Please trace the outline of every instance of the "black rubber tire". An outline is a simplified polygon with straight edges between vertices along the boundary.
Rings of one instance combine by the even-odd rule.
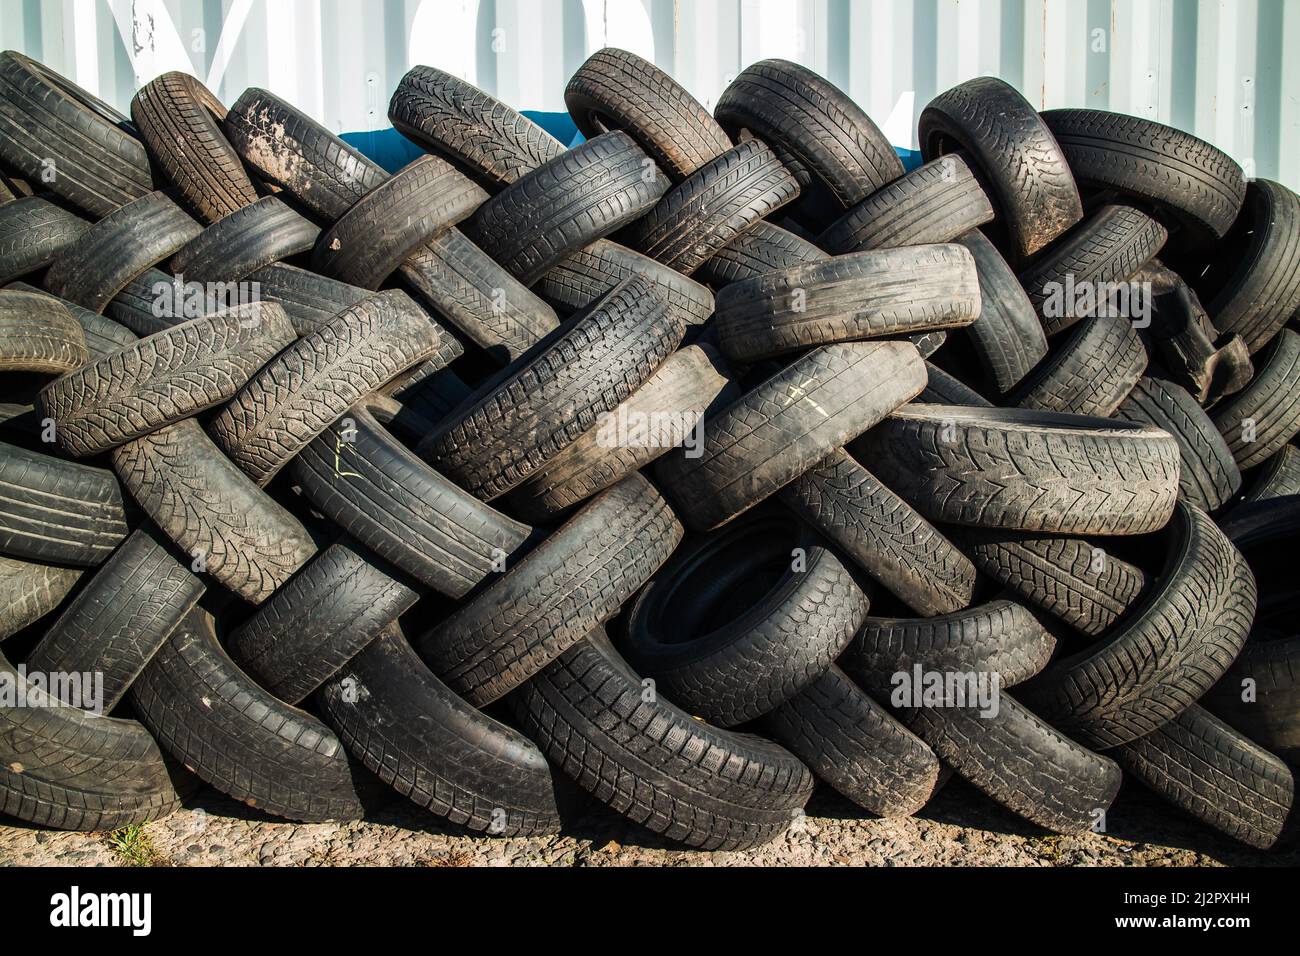
[[[929,747],[854,684],[840,668],[834,666],[791,700],[777,708],[763,720],[762,727],[778,743],[786,747],[835,790],[868,811],[882,817],[905,817],[920,810],[934,793],[939,777],[939,761]]]
[[[336,314],[368,297],[371,292],[288,264],[278,262],[247,275],[246,281],[257,284],[258,295],[262,301],[274,302],[284,308],[298,335],[306,335],[318,329]]]
[[[1102,820],[1122,784],[1120,768],[1111,760],[1084,748],[1029,711],[1008,694],[1001,693],[997,715],[985,718],[975,707],[918,708],[904,722],[961,776],[1005,807],[1048,830],[1063,833],[1089,833]]]
[[[960,149],[964,159],[980,179],[998,214],[995,222],[1008,236],[1013,258],[1025,259],[1038,252],[1083,218],[1083,204],[1064,152],[1033,106],[1014,88],[1002,80],[989,76],[973,78],[936,96],[920,114],[918,137],[926,161]]]
[[[185,321],[183,300],[178,311],[174,277],[156,268],[150,268],[127,283],[110,301],[104,311],[111,319],[119,323],[138,336],[146,337]],[[159,295],[165,287],[171,287],[170,293]]]
[[[192,558],[201,560],[204,571],[252,605],[263,602],[314,554],[317,547],[300,522],[264,493],[213,444],[196,420],[187,419],[113,449],[111,455],[114,468],[133,497],[167,536]]]
[[[131,115],[149,156],[180,193],[185,203],[202,222],[210,224],[257,200],[257,192],[235,149],[225,137],[221,124],[228,112],[217,97],[193,76],[180,72],[167,72],[148,82],[137,91],[130,105]]]
[[[1300,333],[1287,328],[1281,331],[1255,362],[1255,375],[1244,389],[1216,404],[1210,413],[1213,422],[1226,441],[1239,468],[1243,470],[1262,463],[1276,453],[1300,431]],[[1253,423],[1254,441],[1247,441],[1248,422]]]
[[[36,192],[30,183],[21,177],[4,170],[0,170],[0,206],[23,198],[30,197]]]
[[[293,464],[293,474],[306,497],[330,519],[371,550],[418,581],[452,598],[463,598],[502,562],[518,555],[529,539],[530,529],[485,505],[427,466],[401,444],[385,427],[386,412],[370,398],[356,405],[303,450]]]
[[[831,219],[905,173],[902,162],[886,137],[864,111],[838,87],[810,69],[786,60],[767,58],[743,69],[721,94],[713,112],[721,126],[734,138],[743,139],[751,135],[770,144],[807,194],[802,205],[814,220],[823,207]]]
[[[360,399],[408,369],[447,350],[451,337],[400,290],[379,293],[336,315],[315,332],[297,340],[255,374],[209,424],[209,432],[223,452],[262,487],[299,452]]]
[[[0,708],[0,812],[40,826],[69,830],[107,831],[163,818],[180,805],[172,774],[151,734],[135,720],[111,718],[64,706],[52,706],[52,700],[32,684],[25,687],[29,706]],[[17,670],[0,654],[0,674],[11,687],[18,689],[21,679]]]
[[[148,522],[132,534],[76,596],[24,661],[29,671],[47,673],[91,673],[102,676],[102,698],[96,702],[105,714],[113,710],[166,639],[202,596],[206,588],[175,555],[171,543]]]
[[[185,277],[185,281],[206,283],[233,282],[278,261],[310,250],[320,235],[320,228],[275,196],[265,196],[208,226],[169,260],[169,273]]]
[[[561,821],[552,771],[538,748],[519,732],[466,704],[429,671],[411,648],[399,625],[392,625],[319,690],[316,698],[324,716],[355,756],[386,783],[421,807],[474,831],[505,837],[536,836],[558,832]]]
[[[9,50],[0,55],[0,159],[30,181],[42,185],[97,220],[154,189],[145,148],[135,136],[126,117],[75,84],[36,61]]]
[[[994,528],[1073,534],[1141,534],[1164,527],[1173,512],[1178,494],[1178,447],[1173,437],[1149,426],[1040,411],[915,404],[900,409],[869,432],[852,450],[859,459],[871,462],[882,481],[932,521]]]
[[[692,274],[727,243],[798,196],[800,186],[766,143],[749,139],[705,164],[669,191],[637,221],[618,235],[621,242],[688,276]]]
[[[691,438],[692,427],[687,422],[697,422],[711,410],[730,403],[740,392],[729,379],[726,366],[709,344],[689,345],[668,356],[654,374],[613,412],[546,463],[504,499],[507,510],[525,520],[542,524],[650,463]],[[662,428],[655,427],[656,416],[669,422]],[[626,433],[620,437],[620,423],[626,423]]]
[[[1023,408],[1101,418],[1110,417],[1138,383],[1147,367],[1148,356],[1140,336],[1129,319],[1099,314],[1080,322],[1069,334],[1058,340],[1047,356],[1006,396],[1006,400]]]
[[[618,642],[619,650],[637,673],[654,681],[656,689],[685,709],[715,725],[730,728],[764,716],[798,695],[829,669],[867,615],[869,601],[847,568],[813,530],[793,515],[780,509],[762,509],[681,547],[640,592],[626,614],[626,637]]]
[[[901,673],[911,676],[914,669],[951,674],[997,675],[1001,690],[1032,678],[1048,664],[1057,642],[1030,610],[1011,600],[1000,598],[950,614],[924,619],[868,617],[840,658],[839,664],[851,678],[881,700],[887,700],[896,689],[894,676]]]
[[[745,849],[771,841],[781,834],[810,797],[814,780],[806,767],[787,750],[760,737],[713,728],[656,694],[649,694],[641,679],[616,652],[603,632],[597,631],[572,646],[517,693],[512,701],[523,731],[534,740],[551,762],[612,809],[672,840],[707,850]]]
[[[374,290],[422,245],[473,213],[488,198],[485,191],[442,159],[427,154],[417,158],[360,199],[343,216],[321,234],[312,256],[312,270],[352,285]]]
[[[937,244],[918,248],[895,248],[837,256],[825,261],[799,265],[727,285],[717,294],[715,323],[719,344],[729,359],[746,364],[826,344],[968,326],[979,317],[980,291],[973,259],[961,245]]]
[[[461,78],[429,66],[416,65],[401,78],[390,100],[388,116],[397,131],[421,146],[451,160],[489,191],[510,184],[564,152],[564,145],[531,120]]]
[[[1160,251],[1168,237],[1165,227],[1138,209],[1123,205],[1105,205],[1055,243],[1018,276],[1048,335],[1054,335],[1107,307],[1100,294],[1105,285],[1127,282]],[[1063,291],[1071,282],[1074,288],[1092,287],[1094,307],[1077,315],[1074,303],[1065,301]],[[1054,293],[1060,296],[1059,308]]]
[[[418,446],[416,451],[442,474],[484,501],[490,501],[517,486],[597,423],[600,413],[610,412],[642,385],[677,347],[685,331],[680,316],[669,314],[665,301],[655,293],[649,278],[634,276],[619,284],[589,311],[574,318],[487,383]]]
[[[1245,247],[1242,256],[1234,269],[1216,282],[1214,295],[1208,298],[1207,309],[1216,330],[1225,335],[1240,334],[1252,354],[1263,348],[1292,317],[1300,313],[1300,197],[1282,184],[1258,178],[1247,183],[1243,209],[1224,243],[1225,251]]]
[[[992,407],[992,403],[951,374],[927,361],[926,365],[927,377],[927,386],[913,401],[924,404],[953,405],[967,405],[977,407]]]
[[[1247,189],[1242,168],[1224,152],[1190,134],[1146,119],[1105,111],[1082,109],[1046,110],[1041,116],[1061,146],[1078,183],[1085,190],[1118,194],[1158,212],[1168,225],[1180,224],[1193,234],[1178,241],[1223,238],[1239,213]]]
[[[615,129],[627,131],[674,181],[681,181],[702,166],[730,149],[733,144],[705,107],[664,71],[629,51],[606,46],[589,57],[571,77],[563,95],[567,109],[583,136],[593,137]]]
[[[42,284],[53,294],[76,303],[96,313],[103,313],[110,300],[132,280],[174,253],[202,232],[202,226],[165,193],[153,192],[117,209],[85,230],[77,240],[65,248],[46,273]]]
[[[83,367],[90,359],[83,329],[69,310],[56,297],[6,289],[0,292],[0,373],[31,372],[49,376],[62,376]]]
[[[1288,443],[1261,465],[1249,487],[1241,499],[1242,504],[1266,500],[1279,497],[1300,496],[1300,448]]]
[[[363,649],[419,599],[419,593],[349,546],[346,541],[336,542],[313,558],[250,617],[231,633],[226,643],[231,655],[248,674],[280,700],[297,705],[346,666]]]
[[[964,549],[981,573],[994,580],[1028,604],[1046,611],[1082,634],[1095,638],[1104,635],[1135,605],[1147,586],[1146,572],[1083,539],[991,530],[955,529],[955,541]]]
[[[1254,848],[1269,849],[1279,840],[1292,808],[1295,787],[1292,774],[1284,762],[1199,706],[1193,705],[1161,728],[1115,750],[1115,757],[1126,771],[1169,802],[1205,823]]]
[[[55,297],[37,287],[24,282],[12,282],[5,286],[6,290],[35,294],[54,301],[64,306],[81,326],[90,362],[132,346],[138,338],[131,330],[111,319],[69,301]]]
[[[1020,382],[1049,352],[1045,333],[1031,303],[1019,281],[995,246],[976,229],[957,239],[973,256],[978,276],[981,298],[979,317],[966,330],[968,338],[989,380],[999,393],[1007,392]]]
[[[950,613],[971,604],[976,580],[975,567],[954,545],[900,498],[882,485],[870,472],[840,448],[781,490],[777,497],[805,521],[815,527],[897,597],[922,616]]]
[[[487,353],[488,357],[503,366],[518,357],[560,325],[555,311],[454,227],[432,240],[403,264],[399,273],[419,299]]]
[[[812,243],[791,232],[767,222],[759,222],[744,233],[733,239],[701,266],[695,277],[709,283],[718,290],[733,282],[754,278],[769,272],[801,264],[826,260],[829,256]]]
[[[568,255],[612,233],[648,212],[663,196],[670,184],[631,137],[621,132],[613,132],[588,140],[532,171],[482,204],[464,224],[464,233],[521,282],[529,286]]]
[[[727,407],[705,420],[702,454],[689,458],[678,448],[656,463],[656,473],[688,527],[702,531],[715,528],[765,499],[919,393],[925,384],[925,367],[914,346],[905,342],[867,342],[826,345],[802,356]]]
[[[1205,511],[1214,513],[1238,492],[1242,483],[1241,473],[1226,442],[1204,410],[1186,390],[1166,380],[1144,376],[1117,409],[1114,416],[1125,420],[1152,425],[1174,436],[1180,448],[1180,497]]]
[[[443,681],[473,705],[483,707],[527,681],[581,638],[610,618],[660,567],[681,540],[682,529],[665,501],[646,480],[636,473],[596,497],[509,570],[414,643],[417,651]]]
[[[219,644],[210,613],[198,607],[183,620],[134,684],[130,697],[143,723],[171,754],[209,784],[236,799],[265,812],[301,822],[360,819],[364,813],[352,767],[338,738],[319,720],[276,699],[240,670]]]
[[[855,205],[818,236],[816,244],[833,255],[904,246],[951,242],[993,220],[995,210],[969,167],[958,154],[938,158],[883,186]]]
[[[54,611],[72,590],[84,573],[82,569],[22,561],[0,555],[0,642],[10,637]]]
[[[1021,691],[1024,701],[1054,725],[1086,745],[1102,748],[1119,746],[1151,732],[1170,721],[1211,688],[1241,651],[1257,607],[1256,585],[1247,561],[1205,513],[1182,503],[1176,513],[1166,565],[1156,585],[1129,614],[1125,623],[1107,633],[1106,640],[1055,662]]]
[[[0,282],[6,282],[41,270],[57,259],[63,251],[76,242],[90,225],[86,220],[42,196],[29,196],[0,205]]]
[[[1300,709],[1300,636],[1294,636],[1292,627],[1283,632],[1257,625],[1234,664],[1199,702],[1207,709],[1293,767],[1300,767],[1300,722],[1295,718]],[[1251,681],[1251,699],[1244,700],[1247,680]]]
[[[0,445],[0,553],[25,560],[89,567],[103,563],[130,532],[121,487],[111,471],[63,460],[7,444]]]
[[[257,303],[195,319],[140,340],[125,349],[65,375],[46,386],[40,393],[41,409],[55,422],[55,435],[61,448],[78,457],[90,456],[216,406],[231,398],[261,367],[296,339],[294,330],[283,310],[274,304]]]
[[[1300,609],[1300,589],[1296,588],[1292,564],[1297,542],[1300,538],[1300,499],[1283,497],[1241,506],[1233,510],[1221,522],[1222,530],[1245,556],[1256,576],[1259,595],[1257,619],[1263,627],[1278,628],[1291,632]]]
[[[592,305],[624,280],[638,273],[651,280],[657,293],[666,301],[671,312],[680,315],[689,335],[693,328],[700,327],[714,314],[714,298],[708,288],[678,271],[617,243],[602,239],[568,256],[546,273],[536,285],[537,292],[546,300],[571,315]]]

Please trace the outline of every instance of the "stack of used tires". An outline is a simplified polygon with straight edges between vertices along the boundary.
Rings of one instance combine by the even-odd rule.
[[[249,88],[228,111],[192,77],[167,73],[138,91],[128,119],[34,61],[0,54],[0,373],[0,668],[25,700],[0,706],[0,811],[44,825],[98,830],[156,818],[175,808],[194,777],[267,812],[299,821],[359,818],[374,775],[433,814],[493,835],[557,831],[567,779],[628,818],[693,847],[743,849],[781,834],[821,780],[874,815],[914,814],[954,772],[1031,822],[1061,833],[1101,830],[1124,773],[1211,826],[1258,848],[1278,840],[1291,807],[1300,733],[1294,575],[1287,571],[1300,517],[1300,200],[1190,135],[1142,119],[1088,110],[1037,111],[1001,80],[973,79],[935,98],[919,118],[924,165],[908,173],[867,114],[818,74],[778,59],[745,68],[709,113],[669,77],[633,54],[606,48],[573,75],[565,99],[587,141],[568,150],[522,115],[445,72],[416,66],[392,96],[391,121],[428,153],[391,176],[279,97]],[[59,706],[56,674],[97,677],[93,706]]]

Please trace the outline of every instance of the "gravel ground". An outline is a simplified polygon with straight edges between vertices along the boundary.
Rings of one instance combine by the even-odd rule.
[[[366,821],[335,824],[295,824],[274,820],[206,788],[188,801],[185,809],[133,832],[109,835],[53,832],[20,824],[0,826],[0,865],[326,866],[337,865],[464,866],[493,865],[609,866],[634,865],[679,866],[884,865],[1147,866],[1300,865],[1300,842],[1264,854],[1241,846],[1173,810],[1139,788],[1127,787],[1108,815],[1108,835],[1065,836],[1047,834],[1013,816],[961,781],[952,781],[917,817],[893,820],[870,818],[830,791],[818,790],[805,813],[782,839],[749,851],[705,852],[676,848],[598,805],[587,804],[561,836],[525,839],[496,839],[466,834],[400,799],[383,803]]]

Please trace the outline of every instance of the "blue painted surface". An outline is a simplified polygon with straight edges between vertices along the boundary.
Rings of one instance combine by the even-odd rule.
[[[344,140],[389,172],[395,172],[424,153],[422,149],[391,127],[380,130],[341,134]],[[568,113],[556,112],[524,111],[523,115],[532,120],[561,142],[571,147],[583,141],[583,136],[577,129]],[[896,148],[908,172],[921,164],[921,153],[912,150]]]

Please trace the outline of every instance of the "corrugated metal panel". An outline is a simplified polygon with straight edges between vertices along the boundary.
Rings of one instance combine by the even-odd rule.
[[[914,146],[916,117],[932,95],[974,75],[997,74],[1018,87],[1038,106],[1088,105],[1151,117],[1193,131],[1226,149],[1254,175],[1276,178],[1300,190],[1300,3],[1287,0],[367,0],[3,0],[0,45],[36,56],[124,110],[137,83],[170,68],[193,71],[229,103],[248,85],[268,87],[340,132],[385,127],[387,98],[403,72],[414,63],[430,63],[462,76],[519,108],[562,110],[564,81],[591,51],[607,44],[635,50],[670,72],[708,106],[744,64],[775,55],[805,63],[851,92],[898,145]]]

